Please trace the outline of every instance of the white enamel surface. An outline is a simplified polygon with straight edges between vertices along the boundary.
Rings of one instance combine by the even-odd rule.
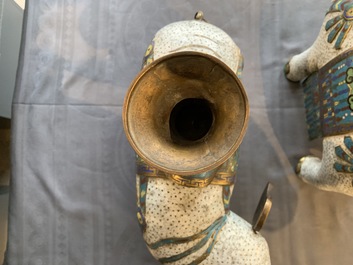
[[[342,173],[337,172],[333,167],[334,163],[338,161],[335,151],[335,146],[342,146],[345,135],[334,136],[323,138],[323,152],[322,159],[309,156],[304,159],[301,165],[301,169],[298,175],[304,181],[315,186],[320,189],[342,193],[353,197],[353,178],[352,174]],[[334,48],[335,42],[330,43],[326,40],[330,31],[325,31],[325,26],[328,20],[338,15],[338,13],[331,13],[326,15],[318,36],[312,46],[302,53],[295,56],[290,60],[289,65],[290,72],[287,74],[287,78],[293,81],[300,81],[310,74],[318,70],[335,57],[353,47],[353,31],[351,30],[342,45],[342,48],[338,50]],[[353,134],[347,134],[352,136]]]
[[[157,59],[168,54],[185,51],[193,51],[207,54],[216,57],[222,61],[235,72],[236,72],[239,66],[239,59],[241,58],[241,54],[240,50],[229,36],[223,31],[211,24],[202,21],[194,20],[186,21],[177,22],[167,25],[156,33],[154,40],[155,45],[154,50],[154,59]]]
[[[210,226],[213,222],[224,214],[224,209],[222,195],[222,186],[210,185],[204,189],[191,188],[180,186],[169,180],[157,178],[149,178],[148,185],[146,203],[146,215],[145,215],[147,226],[144,238],[148,244],[153,243],[166,238],[175,237],[179,238],[191,236],[200,232]],[[269,250],[265,239],[259,234],[255,234],[252,230],[250,224],[235,214],[231,212],[224,226],[218,236],[217,242],[208,258],[200,264],[218,265],[216,264],[263,265],[270,264]],[[168,245],[155,250],[150,250],[153,256],[157,259],[178,254],[190,248],[198,243],[200,239],[185,244],[173,245]],[[199,250],[192,254],[176,262],[169,264],[188,264],[203,254],[211,242],[210,239],[207,244]],[[137,177],[137,183],[139,183],[139,177]]]

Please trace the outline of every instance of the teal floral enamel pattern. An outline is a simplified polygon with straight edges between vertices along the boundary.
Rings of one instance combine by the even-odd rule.
[[[333,43],[336,39],[335,46],[336,49],[341,49],[343,43],[351,29],[353,24],[353,2],[350,0],[335,0],[332,4],[328,12],[326,13],[332,13],[339,12],[339,14],[328,21],[325,26],[326,31],[329,31],[328,40],[329,43]]]
[[[348,173],[353,173],[353,142],[352,137],[348,136],[347,135],[344,139],[344,145],[343,149],[342,146],[338,146],[335,148],[335,152],[337,156],[340,160],[340,162],[335,162],[334,167],[337,172]]]

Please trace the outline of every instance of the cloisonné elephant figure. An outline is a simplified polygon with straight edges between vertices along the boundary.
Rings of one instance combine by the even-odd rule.
[[[313,45],[302,53],[292,57],[286,65],[284,70],[287,78],[292,81],[302,81],[302,86],[304,90],[304,102],[306,110],[306,118],[310,140],[323,137],[323,151],[322,158],[311,156],[306,156],[300,159],[296,169],[298,175],[302,180],[323,190],[331,191],[353,196],[353,32],[352,28],[353,22],[353,0],[335,0],[331,4],[327,12],[319,34]]]
[[[125,132],[130,143],[136,151],[138,220],[142,230],[144,239],[151,254],[162,264],[203,264],[215,265],[219,264],[270,265],[269,249],[266,240],[248,223],[230,210],[230,200],[235,182],[238,160],[238,147],[242,140],[248,120],[248,111],[246,95],[239,79],[243,68],[242,56],[239,49],[228,35],[218,28],[204,21],[202,13],[197,13],[195,20],[176,22],[168,25],[158,31],[146,52],[143,62],[143,68],[131,86],[125,98],[123,114]]]

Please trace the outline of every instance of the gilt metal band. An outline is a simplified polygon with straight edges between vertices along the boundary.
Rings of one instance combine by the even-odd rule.
[[[238,166],[238,152],[237,152],[227,160],[223,165],[218,168],[197,175],[189,176],[185,176],[170,174],[152,167],[145,163],[141,157],[137,156],[136,161],[136,167],[137,175],[146,177],[165,178],[169,179],[178,184],[178,185],[190,187],[201,188],[205,187],[211,184],[213,185],[228,186],[234,184],[236,179],[236,173]]]

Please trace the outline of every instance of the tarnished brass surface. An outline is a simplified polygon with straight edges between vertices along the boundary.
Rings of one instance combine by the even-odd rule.
[[[195,14],[194,19],[199,20],[206,22],[207,22],[204,18],[204,13],[201,11],[199,11]]]
[[[272,199],[270,195],[271,190],[273,189],[273,185],[269,182],[268,182],[265,188],[261,197],[253,218],[252,225],[253,231],[256,233],[260,231],[264,224],[268,216],[272,206]]]
[[[163,57],[144,68],[132,83],[125,99],[123,111],[123,120],[125,132],[130,143],[138,155],[148,164],[157,169],[173,175],[196,175],[216,168],[223,164],[238,148],[244,136],[248,121],[249,110],[247,98],[243,87],[240,81],[231,69],[215,57],[195,52],[180,52]],[[179,117],[173,118],[181,113],[188,119],[188,110],[176,110],[181,101],[190,100],[189,104],[201,105],[200,111],[209,124],[203,129],[196,136],[187,134],[198,126],[187,124],[178,125]],[[185,125],[187,129],[178,128]],[[190,123],[198,122],[190,119]]]

